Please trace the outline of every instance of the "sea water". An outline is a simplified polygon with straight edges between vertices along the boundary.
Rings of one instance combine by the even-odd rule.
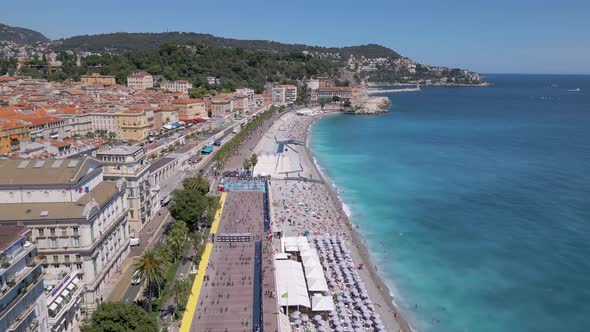
[[[320,120],[311,127],[310,145],[323,172],[334,182],[369,248],[379,273],[394,291],[395,302],[418,331],[471,331],[486,332],[509,331],[590,331],[590,76],[488,75],[487,80],[496,84],[490,87],[452,88],[425,88],[420,92],[388,95],[393,103],[388,114],[375,116],[353,115],[334,115]]]

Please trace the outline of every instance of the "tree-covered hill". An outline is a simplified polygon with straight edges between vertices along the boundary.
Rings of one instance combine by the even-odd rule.
[[[265,82],[290,82],[311,76],[318,76],[336,77],[342,65],[340,62],[322,59],[301,53],[273,52],[214,46],[164,44],[155,50],[137,51],[131,51],[118,55],[92,55],[83,58],[79,68],[75,63],[75,57],[66,53],[61,53],[59,58],[63,63],[61,70],[54,72],[48,79],[52,80],[79,79],[79,75],[95,72],[103,74],[116,75],[118,83],[125,84],[127,75],[139,71],[146,71],[155,75],[161,75],[165,79],[188,79],[197,87],[201,86],[212,87],[207,86],[207,76],[213,76],[221,79],[221,85],[216,88],[230,91],[240,87],[251,87],[262,93]]]
[[[351,55],[358,57],[363,56],[370,58],[400,58],[399,54],[388,48],[375,44],[346,47],[324,47],[299,44],[289,44],[264,40],[241,40],[214,36],[209,34],[176,32],[158,33],[126,33],[121,32],[105,34],[76,36],[57,41],[60,49],[81,50],[96,52],[101,52],[107,49],[115,51],[132,50],[146,51],[158,49],[160,45],[168,43],[182,44],[191,43],[256,50],[279,52],[298,53],[306,51],[311,53],[338,54],[345,60]]]
[[[6,25],[0,23],[0,41],[10,41],[15,42],[21,44],[33,44],[39,42],[45,42],[50,40],[42,34],[36,31],[24,28],[17,27],[13,27]]]

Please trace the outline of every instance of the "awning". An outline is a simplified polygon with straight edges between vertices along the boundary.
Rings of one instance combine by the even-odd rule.
[[[328,296],[316,295],[312,297],[312,311],[331,311],[335,310],[335,306],[331,296]]]
[[[71,291],[73,291],[76,285],[74,283],[70,283],[66,288]]]
[[[307,280],[308,284],[308,288],[310,292],[328,292],[329,290],[326,280],[323,278],[315,279],[317,278],[308,278]]]
[[[289,258],[290,254],[284,253],[277,253],[274,256],[276,261],[277,260],[284,260]]]
[[[76,284],[77,286],[80,280],[78,277],[74,277],[74,280],[73,278],[72,283]]]
[[[318,279],[325,278],[323,271],[324,270],[320,267],[316,267],[314,268],[305,270],[305,276],[309,279]]]
[[[49,310],[54,311],[56,310],[58,305],[56,303],[52,303],[49,307]]]
[[[61,295],[61,297],[62,295],[65,299],[68,295],[69,297],[70,291],[66,289],[66,291],[65,289]]]
[[[64,300],[64,298],[60,296],[58,296],[55,300],[54,304],[55,303],[58,304],[58,305],[62,303]]]
[[[17,135],[12,135],[9,137],[13,140],[18,140],[19,138],[19,136]]]
[[[290,260],[275,260],[276,274],[277,278],[278,302],[280,306],[304,306],[308,308],[311,306],[301,263]]]
[[[165,125],[164,124],[163,128],[168,130],[173,129],[173,126],[169,125],[169,124]]]

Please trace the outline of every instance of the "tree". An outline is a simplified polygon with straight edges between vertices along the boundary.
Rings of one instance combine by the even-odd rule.
[[[202,194],[195,190],[183,189],[173,191],[173,198],[169,210],[174,219],[184,221],[192,230],[203,215],[207,207],[207,198]]]
[[[246,158],[243,163],[243,168],[247,171],[249,171],[252,166],[252,162],[250,158]]]
[[[258,160],[258,158],[256,154],[252,154],[249,159],[251,167],[252,167],[253,170],[254,168],[257,164]]]
[[[110,139],[115,139],[116,137],[116,133],[114,132],[110,132],[109,131],[108,136]]]
[[[82,332],[153,332],[157,332],[157,327],[156,322],[146,312],[136,305],[120,302],[106,302],[99,304],[97,309],[92,315],[90,319],[86,320],[79,330]]]
[[[5,107],[9,105],[8,101],[4,100],[0,100],[0,107]]]
[[[198,177],[193,177],[183,180],[183,187],[186,189],[195,190],[199,192],[204,195],[208,193],[209,191],[209,187],[210,185],[207,179],[205,178],[200,174],[196,176]]]
[[[172,258],[175,262],[182,254],[184,247],[185,240],[189,231],[189,230],[185,222],[177,219],[172,225],[166,239],[166,243],[172,255]]]
[[[87,138],[94,138],[95,136],[94,132],[90,131],[88,131],[86,135]]]
[[[172,287],[172,292],[176,306],[176,310],[179,310],[180,306],[180,305],[185,299],[189,293],[191,288],[190,280],[186,278],[181,278],[183,279],[176,280],[176,281]]]
[[[138,260],[134,263],[134,270],[138,272],[144,286],[147,292],[148,312],[152,312],[152,296],[158,293],[164,284],[165,278],[166,260],[165,260],[153,250],[146,250]]]

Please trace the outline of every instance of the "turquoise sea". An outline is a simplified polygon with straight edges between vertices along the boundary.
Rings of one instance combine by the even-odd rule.
[[[368,245],[380,273],[394,291],[397,303],[418,331],[470,331],[487,332],[510,331],[551,331],[590,332],[590,76],[524,75],[489,75],[485,78],[496,86],[481,88],[424,88],[422,92],[388,95],[393,103],[388,114],[376,116],[334,115],[320,120],[311,127],[310,145],[322,170],[334,183]]]

